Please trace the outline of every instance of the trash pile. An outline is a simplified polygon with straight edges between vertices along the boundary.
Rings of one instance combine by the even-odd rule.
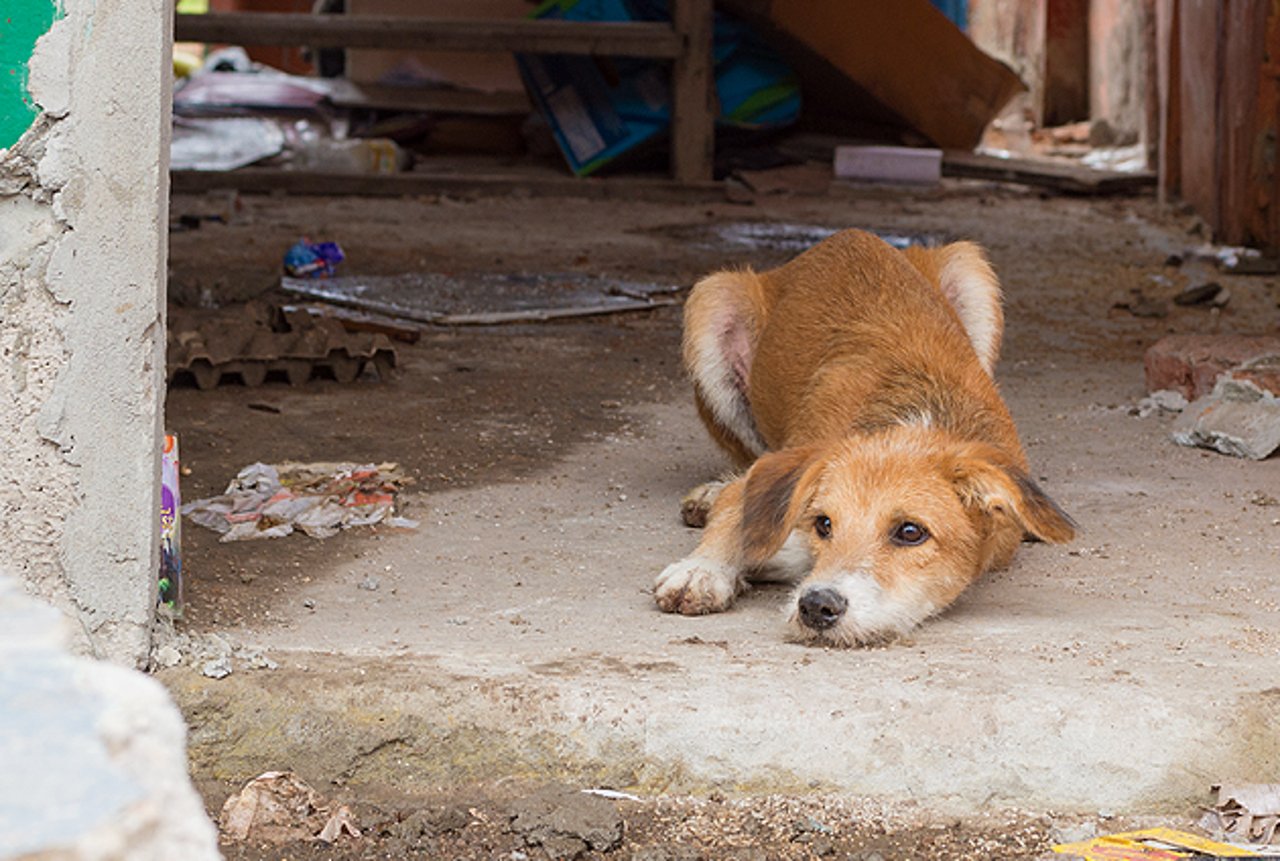
[[[381,524],[400,528],[416,528],[419,522],[395,515],[396,494],[413,480],[402,475],[397,464],[303,463],[288,462],[275,465],[254,463],[241,470],[222,495],[185,504],[181,512],[193,522],[221,533],[223,542],[282,537],[298,530],[315,539],[328,538],[343,529]]]
[[[1205,861],[1231,858],[1280,859],[1280,847],[1273,845],[1280,822],[1280,784],[1217,784],[1212,787],[1213,801],[1198,824],[1210,837],[1164,827],[1160,827],[1088,837],[1054,845],[1052,850],[1067,859],[1082,859],[1086,861]]]

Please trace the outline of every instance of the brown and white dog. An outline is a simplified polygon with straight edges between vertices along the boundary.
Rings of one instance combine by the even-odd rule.
[[[694,384],[697,409],[711,436],[747,474],[717,488],[702,541],[690,556],[667,567],[656,579],[655,599],[663,611],[702,614],[726,610],[751,579],[802,578],[789,605],[788,634],[799,641],[844,646],[892,638],[946,607],[983,572],[1007,565],[1025,535],[1057,543],[1073,538],[1074,522],[1032,482],[1015,426],[991,376],[998,357],[1003,325],[999,284],[981,248],[968,242],[898,250],[869,233],[847,229],[771,272],[721,271],[696,284],[685,307],[684,359]]]

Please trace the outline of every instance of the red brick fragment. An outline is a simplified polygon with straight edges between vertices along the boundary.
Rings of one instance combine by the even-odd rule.
[[[1233,377],[1250,380],[1261,387],[1280,396],[1280,336],[1196,335],[1172,335],[1162,339],[1148,349],[1144,361],[1147,388],[1149,392],[1165,389],[1178,391],[1191,401],[1211,391],[1217,379],[1228,371],[1236,371]],[[1252,365],[1247,369],[1240,369],[1245,364]]]

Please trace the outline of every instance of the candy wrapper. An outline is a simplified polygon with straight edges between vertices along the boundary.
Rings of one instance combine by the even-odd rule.
[[[341,248],[336,242],[312,243],[305,238],[289,248],[284,257],[284,269],[288,275],[298,278],[325,278],[335,273],[336,267],[346,258]]]

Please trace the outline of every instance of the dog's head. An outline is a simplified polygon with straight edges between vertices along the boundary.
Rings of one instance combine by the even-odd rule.
[[[986,444],[957,440],[944,431],[920,427],[900,427],[864,437],[854,437],[836,443],[788,449],[760,457],[748,474],[744,498],[743,553],[749,564],[761,565],[778,552],[793,530],[807,535],[813,560],[812,573],[799,584],[789,610],[789,633],[799,641],[844,646],[874,642],[901,634],[948,605],[984,571],[1007,563],[1025,534],[1058,544],[1074,537],[1074,522],[1001,451]]]

